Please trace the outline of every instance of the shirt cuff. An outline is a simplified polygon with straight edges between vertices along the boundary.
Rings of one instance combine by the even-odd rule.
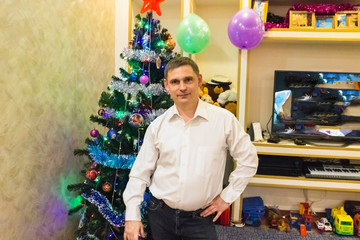
[[[140,207],[141,206],[137,205],[133,207],[127,206],[129,207],[126,207],[125,221],[141,221]]]

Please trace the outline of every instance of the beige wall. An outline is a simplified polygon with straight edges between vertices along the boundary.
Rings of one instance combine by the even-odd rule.
[[[71,154],[75,148],[81,147],[91,128],[96,127],[89,119],[90,114],[97,114],[97,103],[101,92],[105,90],[114,72],[114,42],[115,0],[95,0],[91,1],[75,0],[33,0],[29,1],[13,0],[0,1],[0,140],[0,231],[2,240],[23,239],[74,239],[73,234],[79,220],[78,216],[68,217],[67,212],[72,195],[66,191],[66,184],[82,181],[78,172],[83,164]]]

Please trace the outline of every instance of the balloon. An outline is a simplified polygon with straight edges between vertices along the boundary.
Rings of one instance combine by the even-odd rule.
[[[231,42],[237,47],[241,49],[250,49],[255,47],[260,44],[263,37],[264,32],[265,32],[264,28],[264,24],[261,18],[253,9],[249,8],[244,8],[236,13],[232,18],[228,26],[228,35]]]
[[[176,35],[177,40],[179,45],[181,49],[189,53],[198,53],[206,48],[210,41],[210,30],[206,22],[196,14],[192,13],[185,17],[179,25]]]

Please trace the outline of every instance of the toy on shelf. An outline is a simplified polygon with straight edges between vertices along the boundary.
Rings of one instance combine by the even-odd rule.
[[[304,222],[302,223],[306,226],[306,230],[308,231],[311,231],[311,227],[312,217],[310,213],[310,208],[309,204],[305,202],[301,202],[300,205],[299,213],[303,216]]]
[[[360,213],[356,213],[354,216],[353,220],[354,226],[354,235],[358,236],[359,238],[360,236]]]
[[[230,89],[231,82],[229,78],[225,76],[221,75],[216,75],[212,77],[211,81],[207,82],[203,82],[203,84],[200,88],[199,93],[199,98],[204,101],[212,104],[226,109],[236,115],[237,103],[237,93]]]
[[[277,225],[278,230],[281,231],[290,232],[290,226],[289,222],[285,216],[281,216],[283,217],[279,219]]]
[[[360,201],[355,201],[348,200],[344,201],[344,210],[353,218],[354,234],[355,235],[359,237],[360,237]]]
[[[327,218],[323,217],[315,221],[315,223],[320,233],[322,233],[326,231],[328,232],[332,232],[332,227],[330,223]]]
[[[307,232],[306,227],[304,224],[301,224],[300,227],[300,235],[306,237],[307,236]]]
[[[265,214],[265,209],[262,198],[257,196],[258,197],[248,197],[243,199],[243,211],[242,209],[243,217],[244,221],[246,225],[259,226],[260,226]]]
[[[279,209],[277,207],[267,206],[266,207],[266,215],[268,220],[269,226],[269,227],[273,228],[277,228],[278,222],[278,221],[281,217],[281,213]]]
[[[334,224],[335,232],[340,235],[353,235],[353,220],[350,215],[348,215],[345,211],[343,206],[342,206],[338,208],[332,208],[331,211],[331,215],[333,219]]]

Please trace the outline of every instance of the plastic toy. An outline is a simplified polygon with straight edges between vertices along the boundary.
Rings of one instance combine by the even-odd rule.
[[[331,212],[332,218],[333,216],[334,222],[335,231],[337,234],[344,235],[353,235],[353,220],[350,215],[348,215],[345,211],[343,206],[339,207],[341,208],[332,208]]]
[[[353,218],[354,224],[354,235],[358,235],[356,236],[360,237],[360,213],[356,213],[354,216],[354,220]]]
[[[281,231],[290,232],[290,227],[289,223],[286,218],[285,216],[281,216],[283,217],[279,219],[277,225],[278,230]]]
[[[243,216],[246,225],[259,226],[260,226],[261,222],[261,221],[264,217],[265,212],[265,208],[261,197],[249,197],[243,199]]]
[[[301,224],[300,227],[300,235],[306,237],[307,235],[306,226],[303,224]]]
[[[328,231],[330,232],[332,231],[332,227],[330,223],[327,218],[324,217],[320,218],[321,219],[315,221],[315,223],[317,227],[320,232]]]

